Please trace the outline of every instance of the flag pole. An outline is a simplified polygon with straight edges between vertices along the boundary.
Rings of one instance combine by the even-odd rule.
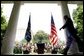
[[[33,41],[32,30],[30,30],[31,32],[31,38],[32,38],[30,42],[32,45],[33,43]],[[29,15],[31,19],[31,12],[29,12]]]
[[[33,50],[34,48],[33,47],[32,44],[33,46],[33,31],[31,30],[30,29],[31,33],[31,38],[30,42],[31,46],[32,49],[31,50],[31,53],[33,53]],[[31,19],[31,12],[29,12],[30,17]]]
[[[29,12],[29,15],[31,15],[31,12]]]
[[[51,43],[52,44],[52,48],[55,46]],[[51,18],[52,16],[52,11],[51,13]]]

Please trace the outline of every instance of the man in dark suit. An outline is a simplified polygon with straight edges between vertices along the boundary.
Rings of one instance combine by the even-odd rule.
[[[64,17],[65,23],[60,29],[60,30],[66,28],[67,39],[67,43],[65,49],[64,47],[64,51],[63,54],[67,55],[67,51],[68,51],[73,40],[74,38],[78,44],[81,42],[78,36],[77,37],[77,33],[76,29],[75,29],[72,21],[71,18],[69,18],[66,14]]]

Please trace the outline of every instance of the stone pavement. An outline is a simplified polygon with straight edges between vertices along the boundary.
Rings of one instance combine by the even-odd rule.
[[[64,55],[59,53],[55,54],[47,53],[41,54],[35,53],[32,53],[28,54],[14,54],[17,55]]]

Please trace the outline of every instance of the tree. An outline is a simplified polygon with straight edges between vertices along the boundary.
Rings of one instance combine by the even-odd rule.
[[[73,13],[73,17],[74,21],[77,25],[77,28],[76,26],[77,29],[78,34],[77,32],[77,34],[82,41],[83,39],[83,5],[78,5],[78,7]]]
[[[1,39],[4,35],[7,27],[7,24],[5,16],[3,15],[2,14],[3,12],[1,7]]]
[[[3,39],[7,26],[7,24],[5,16],[3,15],[2,14],[3,12],[1,7],[1,41]],[[2,47],[2,42],[1,45]]]
[[[77,28],[77,35],[81,40],[82,42],[79,43],[80,47],[78,47],[82,49],[80,50],[83,50],[83,5],[78,5],[78,7],[73,13],[73,17],[74,21],[77,25],[76,30]]]
[[[33,37],[33,42],[35,43],[39,43],[37,42],[41,43],[43,42],[44,43],[49,43],[48,34],[43,31],[42,32],[41,30],[37,32]]]
[[[27,42],[25,38],[21,40],[20,43],[25,44],[23,43],[27,43]]]

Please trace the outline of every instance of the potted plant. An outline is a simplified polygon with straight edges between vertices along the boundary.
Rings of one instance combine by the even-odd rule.
[[[43,43],[44,37],[41,33],[38,37],[37,48],[37,53],[39,54],[43,54],[44,53],[45,43]]]
[[[49,43],[48,34],[41,30],[37,32],[33,37],[33,43],[35,43],[37,47],[37,52],[40,54],[44,53],[45,43]]]
[[[38,47],[37,52],[39,54],[43,54],[44,53],[45,43],[37,43],[37,49]]]

